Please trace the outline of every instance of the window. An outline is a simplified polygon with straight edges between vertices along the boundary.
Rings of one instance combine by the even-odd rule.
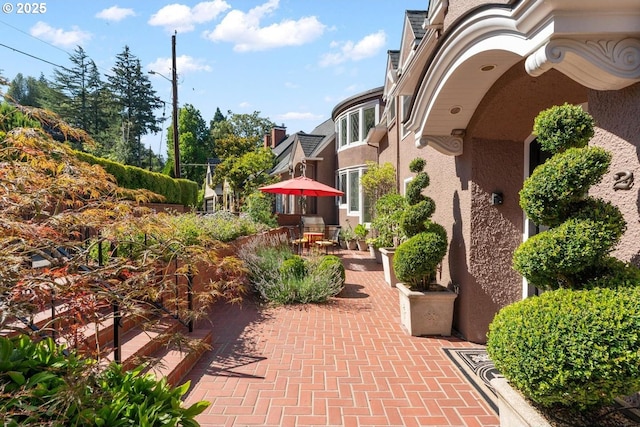
[[[347,174],[344,172],[339,174],[338,179],[338,186],[337,188],[344,193],[344,195],[338,197],[338,201],[339,205],[341,205],[346,204],[347,198]]]
[[[363,135],[365,138],[368,134],[370,129],[371,129],[376,126],[375,125],[375,107],[368,107],[370,108],[365,108],[363,113],[364,119],[364,131]]]
[[[348,176],[349,176],[348,199],[348,203],[349,211],[354,212],[359,211],[360,201],[360,174],[358,169],[353,171],[349,171]]]
[[[340,141],[339,142],[340,147],[341,147],[347,144],[347,118],[346,116],[341,119],[339,123],[340,123],[339,136]]]
[[[358,111],[352,112],[349,116],[350,124],[350,128],[349,143],[353,143],[359,141],[360,141],[360,132],[359,134],[360,129],[359,110]]]
[[[392,98],[391,102],[388,108],[388,115],[389,115],[388,119],[388,123],[392,123],[396,116],[395,107],[395,98]]]

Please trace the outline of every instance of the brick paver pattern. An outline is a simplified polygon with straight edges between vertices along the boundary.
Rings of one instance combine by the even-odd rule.
[[[268,307],[248,300],[240,306],[222,305],[212,313],[213,346],[186,378],[193,384],[184,402],[188,405],[200,400],[210,401],[211,405],[196,419],[204,426],[343,426],[356,427],[377,426],[499,426],[498,417],[443,352],[442,348],[478,346],[453,337],[411,337],[400,327],[398,292],[384,281],[382,268],[365,252],[339,251],[346,269],[346,285],[341,294],[328,303],[275,307]]]

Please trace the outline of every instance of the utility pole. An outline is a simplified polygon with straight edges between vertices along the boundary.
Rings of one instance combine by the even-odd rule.
[[[179,135],[178,128],[178,87],[177,78],[176,55],[176,38],[177,30],[172,37],[172,79],[173,101],[173,115],[172,113],[173,126],[174,159],[174,178],[181,178],[180,165]]]

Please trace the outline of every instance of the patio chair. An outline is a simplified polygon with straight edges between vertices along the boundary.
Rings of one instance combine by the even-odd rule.
[[[317,247],[325,249],[325,254],[327,254],[330,247],[334,253],[335,251],[335,247],[339,245],[341,227],[337,226],[333,232],[330,238],[316,241],[315,243]]]
[[[294,252],[298,253],[302,253],[302,249],[309,241],[305,238],[299,236],[298,227],[289,227],[289,242]]]

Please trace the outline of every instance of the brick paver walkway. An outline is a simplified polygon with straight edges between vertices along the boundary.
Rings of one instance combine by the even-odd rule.
[[[248,301],[241,306],[222,306],[213,314],[213,347],[187,377],[193,385],[186,399],[187,405],[199,400],[208,400],[212,404],[197,420],[204,426],[498,426],[498,417],[443,352],[441,348],[472,347],[476,345],[453,338],[411,337],[404,332],[399,323],[398,291],[385,283],[381,267],[364,252],[344,251],[340,255],[347,270],[347,284],[345,290],[328,304],[267,308]]]

